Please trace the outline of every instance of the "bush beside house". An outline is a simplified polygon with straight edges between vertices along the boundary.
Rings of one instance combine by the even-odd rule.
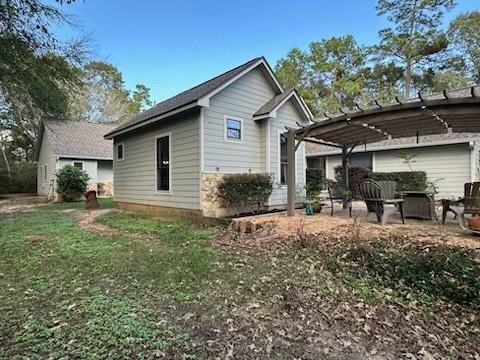
[[[34,163],[22,162],[13,162],[10,166],[10,175],[4,168],[0,168],[0,193],[6,194],[7,193],[36,193],[37,171],[37,167]]]
[[[360,199],[361,197],[359,191],[359,186],[361,183],[367,176],[369,172],[368,168],[361,165],[353,164],[348,166],[348,171],[349,189],[353,198],[356,199]],[[342,184],[344,183],[343,178],[343,165],[339,165],[334,168],[335,174],[335,179],[338,183]]]
[[[84,171],[78,168],[71,165],[66,165],[57,172],[57,192],[61,197],[62,200],[68,202],[73,201],[77,199],[85,192],[89,178],[89,175]]]
[[[406,171],[402,172],[368,172],[368,178],[377,181],[395,181],[397,184],[397,191],[424,191],[427,187],[427,176],[426,172],[422,171]]]

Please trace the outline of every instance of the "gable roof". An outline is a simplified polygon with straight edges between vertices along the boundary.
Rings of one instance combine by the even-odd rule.
[[[113,160],[113,144],[111,140],[104,139],[104,135],[114,129],[116,125],[92,123],[69,120],[45,119],[41,121],[39,136],[35,152],[35,160],[38,160],[39,153],[44,133],[47,134],[53,154],[57,156],[98,159]]]
[[[313,118],[313,114],[310,111],[308,107],[298,93],[296,89],[293,88],[289,90],[279,94],[275,96],[268,102],[257,111],[252,117],[257,120],[269,117],[276,117],[276,113],[279,108],[289,100],[293,97],[296,101],[294,103],[298,110],[300,114],[304,115],[304,120],[309,121]]]
[[[166,100],[143,112],[133,119],[124,123],[105,135],[108,140],[120,134],[146,125],[150,123],[198,106],[208,106],[209,98],[214,95],[237,79],[258,66],[262,66],[262,68],[268,76],[270,82],[275,89],[277,93],[282,93],[283,89],[275,77],[272,70],[266,61],[264,57],[258,57],[190,89],[176,95]]]

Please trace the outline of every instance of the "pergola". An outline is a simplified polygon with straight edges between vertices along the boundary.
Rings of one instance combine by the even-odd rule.
[[[336,147],[342,149],[342,158],[344,186],[348,188],[348,154],[356,147],[388,139],[411,137],[417,137],[452,132],[480,132],[480,85],[469,88],[425,96],[419,93],[417,98],[409,99],[402,101],[396,97],[396,102],[385,104],[375,101],[375,106],[363,107],[357,104],[354,110],[340,110],[340,114],[332,116],[325,114],[324,118],[316,120],[312,124],[295,129],[289,129],[285,134],[287,138],[287,153],[288,165],[287,170],[288,198],[287,212],[288,216],[295,216],[295,153],[301,142],[309,142]]]

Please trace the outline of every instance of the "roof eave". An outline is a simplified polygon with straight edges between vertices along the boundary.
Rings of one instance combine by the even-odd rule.
[[[200,105],[198,100],[193,102],[176,109],[170,111],[153,117],[141,122],[119,130],[118,131],[114,130],[104,135],[104,139],[112,139],[115,137],[134,130],[150,124],[160,120],[165,119],[171,116],[180,114],[181,113],[192,109]]]

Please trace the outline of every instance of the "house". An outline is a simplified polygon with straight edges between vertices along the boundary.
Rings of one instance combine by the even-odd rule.
[[[104,124],[96,124],[71,120],[67,121],[63,120],[45,119],[41,121],[39,135],[35,150],[34,158],[37,163],[37,194],[52,197],[56,197],[56,172],[64,166],[68,164],[75,166],[87,172],[90,177],[89,188],[96,188],[100,195],[112,196],[113,185],[113,148],[112,141],[104,139],[103,135],[115,128],[115,126]]]
[[[437,198],[454,198],[463,197],[463,184],[467,182],[478,181],[480,173],[480,133],[459,133],[449,132],[445,134],[403,138],[392,139],[355,147],[349,157],[349,163],[362,165],[373,171],[378,172],[408,171],[412,170],[425,171],[429,182],[434,182],[438,191]],[[306,147],[307,167],[323,169],[326,179],[335,179],[334,170],[336,166],[341,165],[342,161],[341,149],[323,145],[309,143]],[[399,155],[400,150],[413,157],[409,164]]]
[[[217,186],[225,173],[271,173],[276,184],[267,205],[271,207],[283,207],[286,203],[286,146],[282,133],[286,131],[286,127],[295,127],[299,124],[308,124],[312,116],[308,108],[295,90],[284,91],[264,57],[254,59],[160,103],[110,132],[105,137],[114,141],[114,184],[115,202],[118,208],[143,210],[172,215],[186,214],[208,217],[219,217],[228,215],[231,210],[224,206],[218,196]],[[302,143],[297,152],[296,181],[302,186],[305,180],[305,151]]]

